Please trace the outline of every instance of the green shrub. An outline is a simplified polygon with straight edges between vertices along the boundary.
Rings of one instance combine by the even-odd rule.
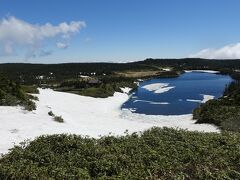
[[[32,111],[32,110],[36,110],[36,105],[33,101],[30,100],[22,102],[23,107],[24,105],[25,110]]]
[[[60,135],[42,136],[30,142],[15,147],[7,154],[0,159],[0,179],[205,179],[240,179],[240,169],[239,165],[240,159],[240,134],[225,132],[220,134],[214,133],[206,133],[190,132],[179,130],[154,128],[141,134],[133,133],[134,134],[119,137],[107,136],[99,139],[95,139],[73,135]]]
[[[39,101],[39,98],[36,96],[29,94],[27,94],[28,98],[32,100]]]
[[[32,94],[39,94],[39,89],[38,91],[37,86],[33,85],[21,85],[21,87],[24,91],[24,92]]]
[[[52,119],[57,122],[62,123],[64,122],[64,118],[63,120],[62,116],[56,116],[51,110],[50,112],[49,110],[48,115],[54,118]]]
[[[65,120],[61,117],[63,116],[54,116],[54,121],[61,123],[65,122],[63,121]]]
[[[55,116],[53,112],[51,111],[49,111],[48,114],[50,116]]]
[[[37,97],[35,97],[26,93],[22,87],[18,84],[11,81],[4,77],[1,77],[0,75],[0,105],[5,106],[13,106],[20,105],[24,107],[27,110],[31,111],[36,109],[36,105],[35,104],[31,99],[37,100]]]
[[[106,98],[110,96],[114,96],[113,95],[115,91],[114,90],[109,88],[108,90],[106,87],[92,87],[90,88],[84,89],[77,92],[80,95],[93,97],[100,98]]]
[[[221,129],[223,130],[236,131],[240,132],[240,82],[236,81],[234,81],[227,87],[224,94],[225,96],[219,99],[215,100],[211,100],[201,105],[193,111],[193,119],[197,119],[197,123],[209,123],[217,125]]]

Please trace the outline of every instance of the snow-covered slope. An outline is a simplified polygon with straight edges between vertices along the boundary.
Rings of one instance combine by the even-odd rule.
[[[32,112],[25,111],[20,107],[0,107],[0,153],[6,153],[9,148],[13,147],[13,144],[21,142],[27,139],[32,139],[40,135],[46,134],[67,133],[71,133],[83,135],[88,135],[92,137],[99,137],[99,135],[107,135],[111,133],[115,135],[122,135],[126,129],[130,132],[138,131],[142,131],[154,126],[181,128],[191,130],[218,132],[217,128],[211,125],[203,124],[194,124],[191,114],[179,116],[153,116],[134,114],[129,111],[122,111],[120,108],[123,103],[128,100],[128,95],[121,93],[115,93],[113,97],[105,98],[106,99],[86,97],[62,92],[58,92],[48,89],[40,89],[39,100],[36,102],[37,106],[37,110]],[[55,115],[63,117],[64,123],[55,122],[47,113],[51,110]]]

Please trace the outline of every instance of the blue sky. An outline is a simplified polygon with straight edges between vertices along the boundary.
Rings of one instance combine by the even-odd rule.
[[[138,60],[142,60],[146,58],[179,58],[193,56],[193,57],[216,58],[240,58],[240,44],[238,43],[240,38],[240,0],[234,0],[138,0],[40,0],[36,1],[30,0],[0,0],[0,62],[33,62],[47,63],[70,62],[109,61],[120,62]],[[44,33],[40,34],[34,31],[45,29],[47,23],[50,23],[54,34],[48,34]],[[61,23],[67,23],[68,32],[59,27]],[[31,42],[26,40],[28,34],[33,36]],[[18,31],[13,29],[23,24],[23,28]]]

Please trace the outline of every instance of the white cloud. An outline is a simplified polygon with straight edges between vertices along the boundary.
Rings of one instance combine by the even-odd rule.
[[[73,21],[69,23],[63,22],[57,25],[53,25],[48,23],[42,25],[36,24],[32,24],[22,20],[18,19],[14,16],[10,16],[1,20],[0,21],[0,50],[7,55],[12,54],[16,48],[24,46],[27,50],[26,54],[32,52],[41,51],[41,47],[42,41],[47,40],[51,38],[59,38],[70,37],[74,34],[79,32],[82,28],[86,27],[86,23],[83,21]]]
[[[197,53],[189,56],[191,57],[198,58],[215,59],[240,59],[240,43],[236,43],[236,44],[227,45],[223,47],[216,49],[204,49]]]
[[[57,48],[61,49],[65,49],[68,48],[68,44],[60,42],[57,42],[56,44]]]

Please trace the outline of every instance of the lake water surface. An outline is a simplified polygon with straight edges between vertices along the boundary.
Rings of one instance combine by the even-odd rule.
[[[223,93],[226,86],[232,81],[231,77],[225,75],[209,73],[197,72],[188,72],[183,74],[176,78],[159,78],[148,80],[141,82],[138,88],[132,95],[128,101],[121,106],[125,109],[130,109],[132,112],[137,113],[151,115],[173,115],[190,114],[197,107],[202,103],[204,99],[204,95],[210,95],[215,97],[213,98],[219,98]]]

